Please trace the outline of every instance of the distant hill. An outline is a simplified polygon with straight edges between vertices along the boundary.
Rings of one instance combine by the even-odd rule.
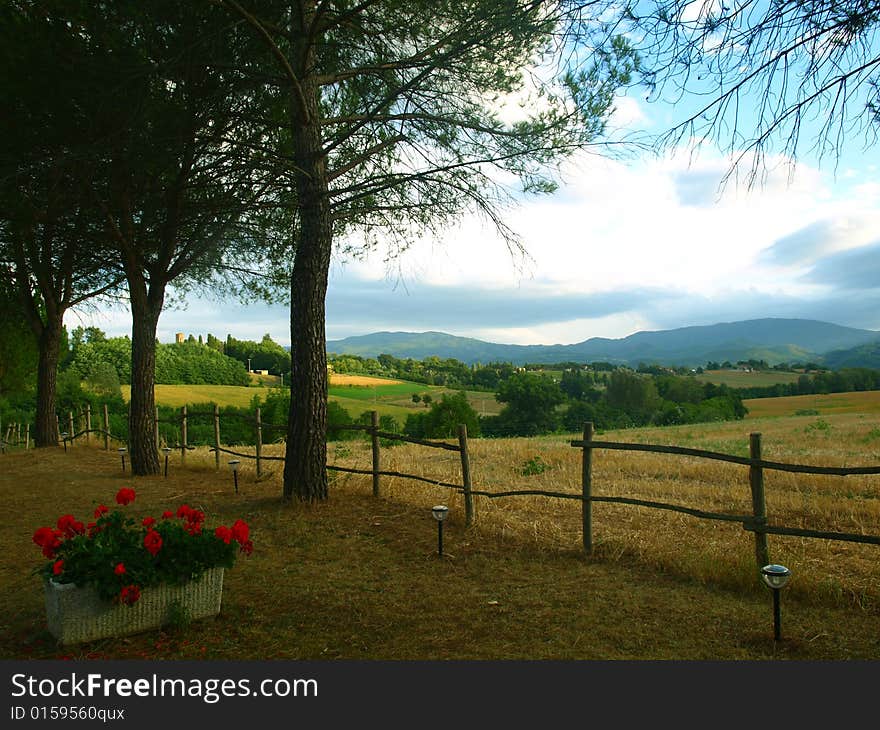
[[[835,350],[826,354],[821,363],[831,369],[858,367],[880,369],[880,339],[868,343],[847,349]]]
[[[375,357],[384,353],[400,358],[423,359],[427,357],[454,358],[467,363],[501,361],[515,364],[604,361],[626,365],[650,364],[698,366],[710,361],[762,359],[773,365],[781,362],[820,360],[825,353],[859,347],[880,338],[877,331],[851,328],[814,320],[768,318],[652,332],[639,332],[621,339],[593,338],[572,345],[517,345],[499,344],[437,332],[412,333],[402,332],[381,332],[327,342],[328,353]]]

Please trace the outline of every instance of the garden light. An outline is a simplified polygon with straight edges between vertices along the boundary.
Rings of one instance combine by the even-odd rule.
[[[240,460],[235,459],[228,462],[232,470],[234,481],[235,493],[238,494],[238,484],[237,475],[239,468],[240,464]]]
[[[446,518],[448,513],[448,507],[444,505],[435,505],[432,509],[432,514],[438,524],[438,555],[442,557],[443,551],[443,522]]]
[[[172,450],[171,448],[166,446],[166,447],[161,448],[165,455],[164,470],[164,475],[167,479],[168,473],[168,465],[169,455]]]
[[[781,639],[781,629],[780,590],[788,584],[791,576],[791,571],[785,566],[774,564],[764,566],[761,570],[762,579],[765,583],[773,592],[774,626],[774,637],[777,642]]]
[[[125,471],[125,457],[126,447],[119,447],[118,451],[121,457],[122,467],[123,474]]]

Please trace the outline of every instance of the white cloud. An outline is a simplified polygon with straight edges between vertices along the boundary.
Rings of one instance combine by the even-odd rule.
[[[472,216],[438,239],[413,240],[410,250],[389,266],[383,262],[387,252],[378,249],[367,261],[335,262],[331,271],[327,329],[329,339],[381,330],[437,330],[499,342],[527,344],[571,343],[597,336],[622,337],[640,329],[657,329],[767,316],[810,317],[859,327],[880,328],[880,309],[856,305],[834,291],[832,282],[841,280],[841,266],[851,259],[838,258],[806,277],[826,257],[880,241],[880,188],[864,171],[837,182],[830,173],[802,164],[793,169],[777,158],[762,185],[721,184],[730,160],[706,147],[696,156],[685,150],[663,157],[624,161],[584,155],[564,166],[564,184],[556,195],[524,201],[504,218],[520,234],[532,259],[513,258],[490,225]],[[290,341],[285,307],[219,305],[200,298],[185,312],[166,311],[160,320],[160,339],[167,342],[178,331],[257,339],[267,332],[282,344]],[[130,332],[128,318],[115,312],[95,322],[113,335]],[[861,297],[873,303],[878,297]]]

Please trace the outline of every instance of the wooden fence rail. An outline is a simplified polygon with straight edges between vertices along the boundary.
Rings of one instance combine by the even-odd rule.
[[[778,534],[880,545],[880,536],[821,531],[768,525],[767,520],[763,473],[765,469],[822,475],[880,474],[880,467],[852,467],[848,468],[826,467],[784,463],[764,460],[761,455],[761,433],[750,433],[750,454],[748,458],[717,452],[682,447],[593,440],[593,423],[587,422],[585,426],[583,440],[569,442],[571,446],[582,449],[582,493],[579,498],[584,500],[583,521],[583,550],[589,554],[592,550],[592,517],[586,505],[593,502],[616,502],[686,513],[699,518],[741,522],[743,529],[753,532],[755,541],[755,559],[759,568],[770,562],[767,534]],[[687,456],[727,462],[748,466],[752,508],[752,515],[732,515],[708,512],[666,503],[623,498],[601,497],[592,494],[592,453],[593,449],[605,449],[662,453]]]
[[[371,425],[358,424],[338,427],[334,430],[364,431],[371,437],[372,466],[371,470],[359,470],[327,464],[327,470],[372,475],[373,495],[380,496],[381,477],[404,478],[459,490],[464,494],[466,526],[472,526],[474,519],[473,491],[471,483],[467,431],[464,425],[459,426],[458,443],[452,444],[442,441],[420,439],[380,430],[378,412],[371,410]],[[380,453],[381,439],[406,442],[430,448],[443,449],[458,452],[461,460],[462,484],[457,484],[412,474],[380,469]],[[220,469],[220,454],[224,453],[243,459],[255,460],[257,476],[262,475],[262,462],[267,461],[284,461],[284,456],[268,456],[263,453],[262,431],[266,429],[283,429],[287,427],[262,423],[260,408],[257,408],[253,419],[235,414],[238,418],[244,418],[255,425],[255,454],[247,453],[223,447],[220,442],[220,416],[219,407],[215,406],[213,412],[188,412],[184,405],[176,419],[158,419],[158,407],[154,415],[156,447],[160,447],[159,423],[180,425],[181,433],[180,443],[175,445],[181,452],[181,460],[185,463],[186,453],[193,448],[188,442],[188,420],[197,417],[213,418],[214,443],[209,449],[215,453],[215,468]],[[106,405],[104,411],[105,430],[86,428],[78,432],[73,431],[74,417],[72,412],[68,414],[69,430],[64,437],[64,446],[85,434],[87,439],[90,433],[104,434],[105,440],[105,449],[109,450],[109,421]],[[84,417],[90,426],[90,413],[88,409]]]
[[[371,425],[337,426],[337,430],[363,431],[371,437],[371,469],[358,469],[326,464],[327,470],[372,476],[373,495],[380,496],[382,477],[404,478],[457,490],[464,495],[466,526],[471,526],[475,519],[473,496],[477,495],[491,499],[521,496],[541,496],[558,499],[579,500],[582,504],[582,537],[584,553],[592,553],[592,504],[596,502],[632,505],[687,514],[696,518],[740,523],[744,530],[754,533],[755,559],[759,567],[770,563],[767,535],[773,534],[880,545],[880,536],[796,528],[768,524],[763,475],[764,470],[839,476],[880,474],[880,466],[860,467],[826,467],[786,463],[766,460],[761,456],[761,434],[749,434],[750,457],[685,447],[595,440],[592,422],[585,423],[582,439],[568,442],[571,446],[582,450],[581,494],[531,489],[492,492],[472,489],[467,431],[464,425],[459,426],[458,443],[421,439],[380,430],[378,412],[371,411]],[[594,493],[592,454],[597,449],[660,453],[721,461],[748,467],[752,514],[726,514],[656,501],[622,497],[601,496]],[[442,449],[460,453],[462,484],[400,472],[381,469],[381,439],[406,442],[430,448]],[[215,465],[219,470],[221,453],[255,461],[258,477],[262,472],[262,461],[284,461],[284,456],[266,456],[262,449],[262,430],[285,428],[262,422],[259,408],[253,421],[256,431],[256,448],[254,454],[224,448],[220,443],[220,415],[218,406],[211,412],[188,412],[184,406],[178,419],[161,421],[181,425],[181,443],[177,445],[184,459],[187,451],[194,448],[187,443],[187,418],[208,417],[213,418]],[[65,435],[64,444],[92,433],[103,434],[105,449],[109,449],[109,417],[104,407],[104,429],[92,429],[89,410],[82,414],[86,427],[75,433],[73,413],[68,414],[69,432]],[[3,448],[19,433],[20,426],[8,423]]]

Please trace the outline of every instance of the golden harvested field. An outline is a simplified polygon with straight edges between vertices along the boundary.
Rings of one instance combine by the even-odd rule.
[[[792,396],[761,399],[748,399],[743,401],[749,411],[748,418],[760,418],[778,416],[795,416],[798,411],[815,410],[822,414],[871,414],[880,413],[880,391],[856,392]]]
[[[262,398],[269,392],[267,388],[240,386],[206,385],[157,384],[153,387],[157,405],[167,406],[179,408],[184,405],[213,402],[220,406],[249,407],[255,396]],[[124,400],[129,401],[130,397],[130,385],[122,385],[122,393]]]
[[[341,374],[331,373],[329,377],[330,382],[330,386],[349,386],[347,385],[370,387],[376,386],[400,384],[405,381],[388,378],[382,378],[371,376]]]

